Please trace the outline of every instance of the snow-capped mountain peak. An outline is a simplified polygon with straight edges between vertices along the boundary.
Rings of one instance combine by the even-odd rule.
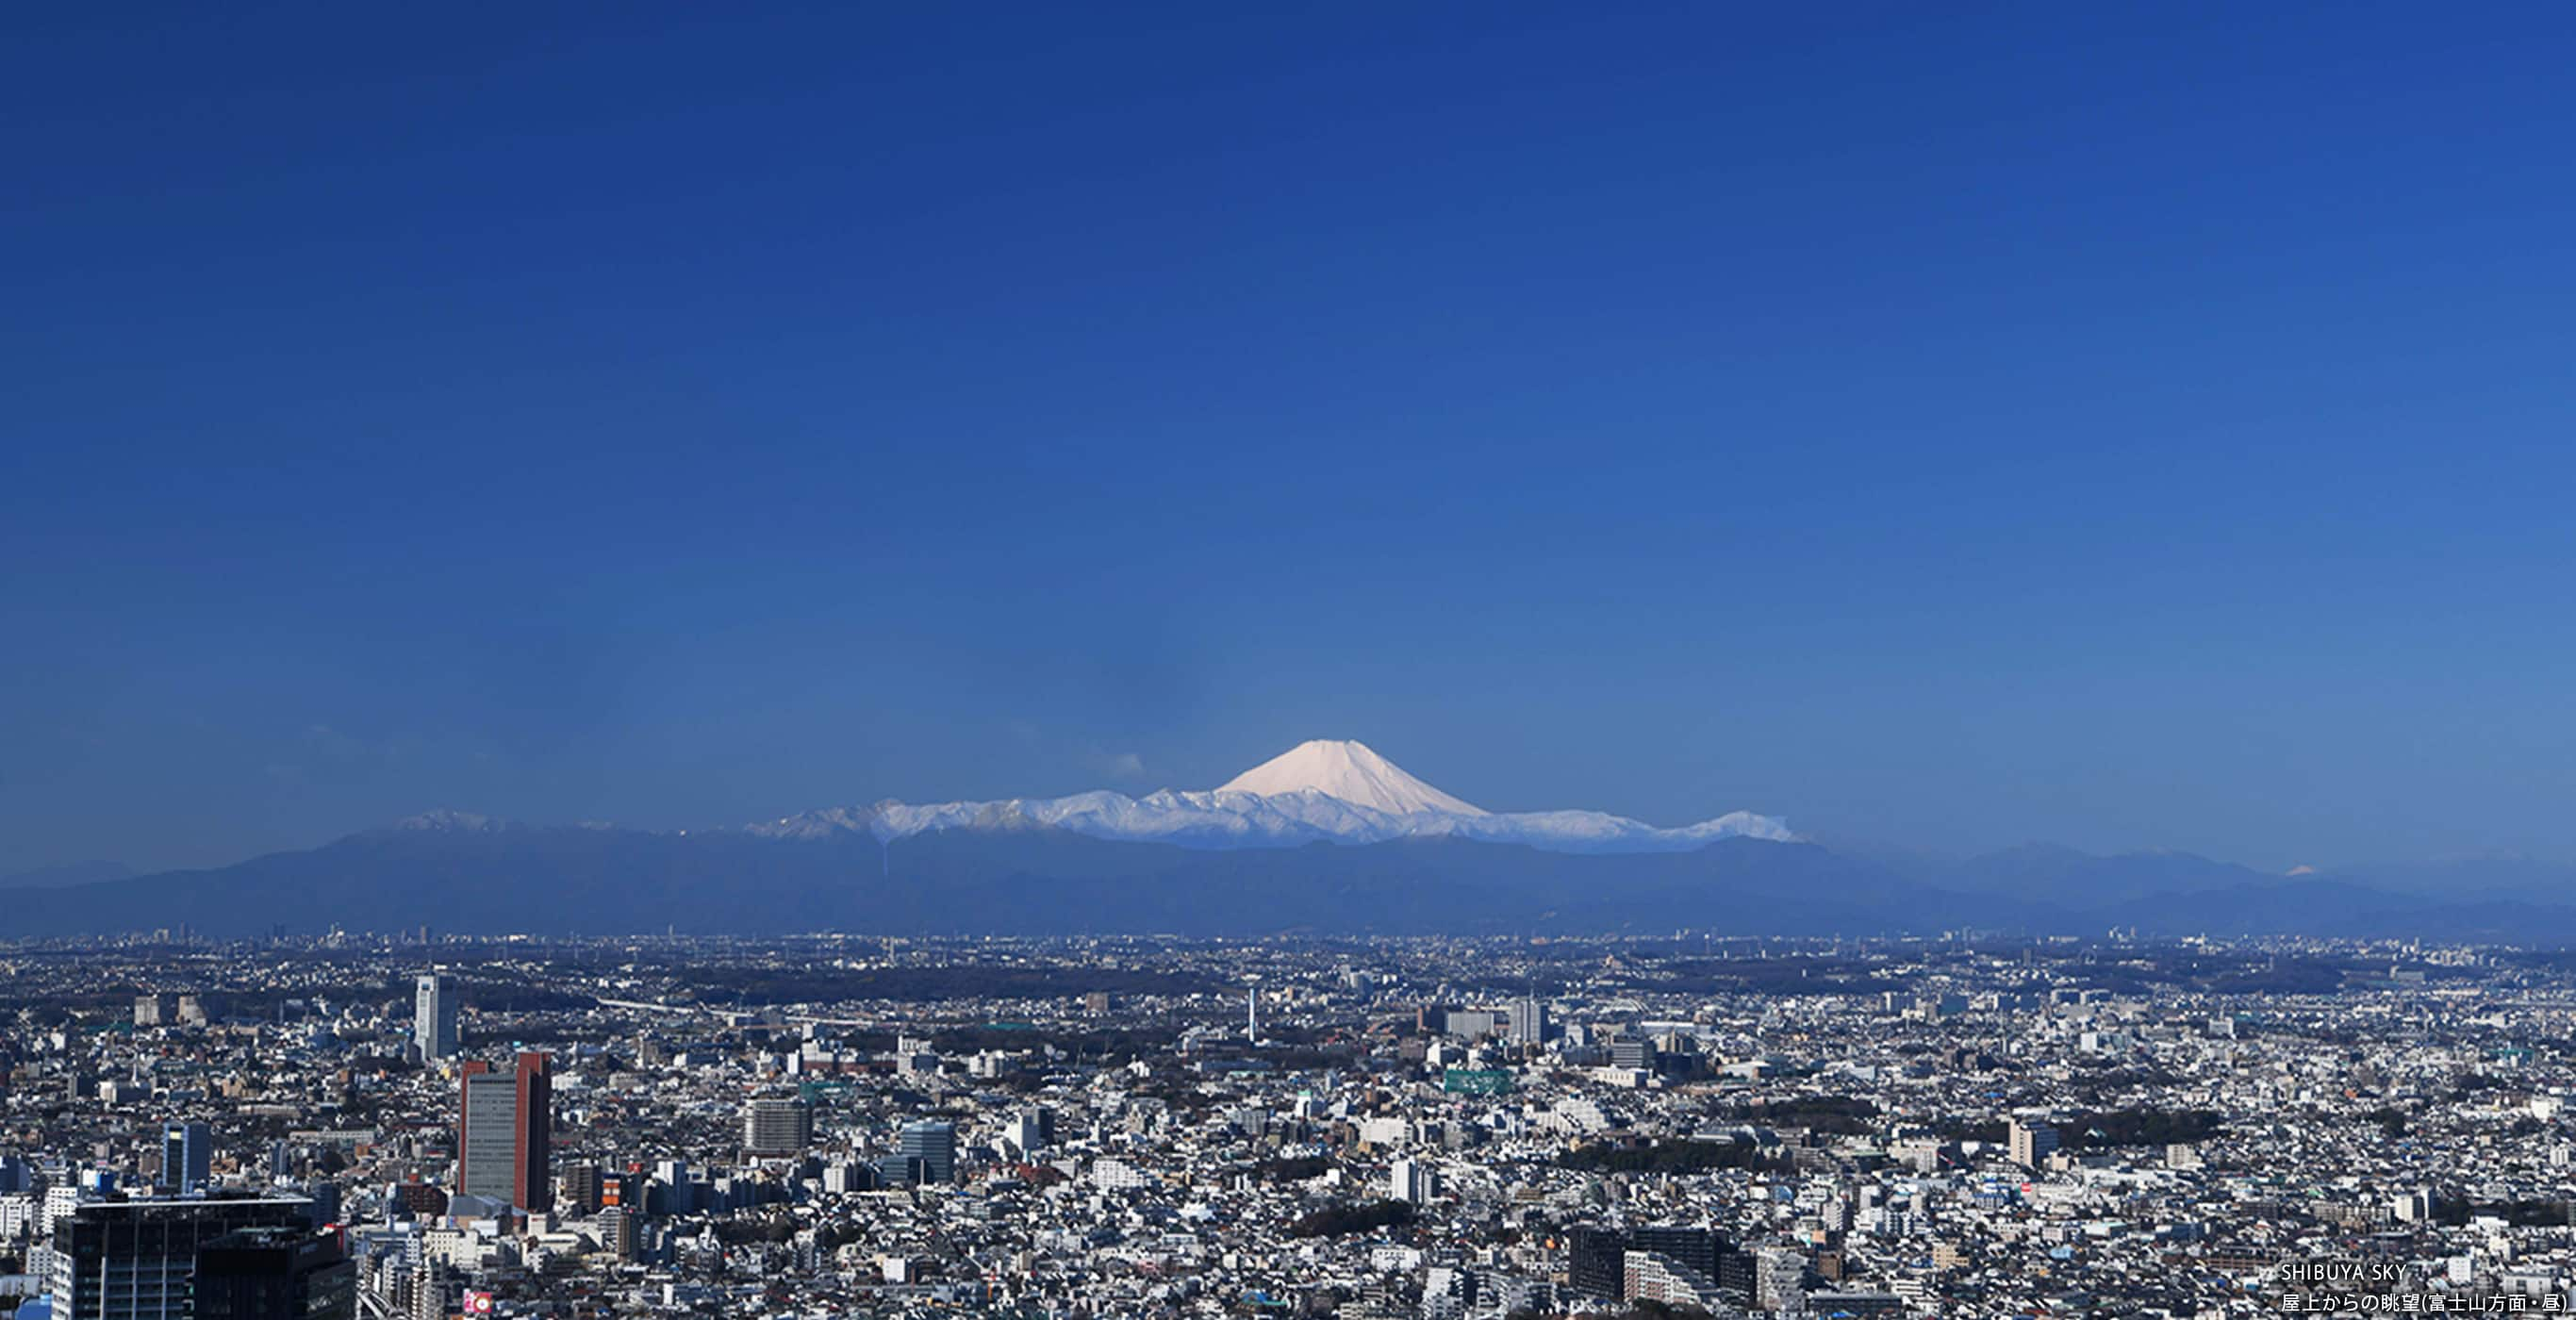
[[[479,814],[449,809],[438,809],[400,820],[388,828],[405,831],[455,833],[495,833],[509,828],[511,822],[501,821]]]
[[[1157,842],[1204,848],[1275,847],[1321,842],[1352,844],[1441,838],[1513,844],[1562,853],[1692,851],[1729,836],[1786,841],[1796,837],[1777,819],[1740,811],[1669,830],[1596,810],[1491,814],[1419,781],[1359,742],[1320,740],[1303,744],[1211,791],[1161,790],[1139,799],[1104,790],[1048,799],[911,804],[889,799],[867,807],[824,810],[748,827],[755,836],[816,841],[864,833],[885,842],[937,831],[1053,828],[1104,840]]]
[[[1273,797],[1310,791],[1393,816],[1428,812],[1481,817],[1487,812],[1427,784],[1356,740],[1310,740],[1235,777],[1215,791]]]

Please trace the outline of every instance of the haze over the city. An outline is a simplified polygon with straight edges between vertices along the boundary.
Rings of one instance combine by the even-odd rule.
[[[1588,808],[1671,829],[1744,810],[1851,849],[1966,853],[2042,838],[2098,852],[2179,848],[2264,868],[2503,851],[2576,861],[2576,698],[2570,691],[2569,348],[2573,13],[2500,6],[2454,22],[2402,7],[1777,12],[1322,9],[1281,16],[1176,8],[743,14],[684,8],[468,22],[360,9],[21,13],[0,56],[0,114],[20,191],[0,213],[11,291],[0,409],[0,873],[102,859],[141,869],[228,863],[444,807],[544,822],[703,829],[857,804],[1209,789],[1307,739],[1361,740],[1437,789],[1492,813]]]

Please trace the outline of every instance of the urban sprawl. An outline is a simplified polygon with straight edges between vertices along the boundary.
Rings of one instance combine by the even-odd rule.
[[[45,1318],[738,1315],[1335,1316],[1363,1320],[1585,1315],[2145,1316],[2566,1311],[2576,1276],[2576,954],[2398,943],[1943,939],[1756,942],[1695,933],[1629,939],[1301,940],[470,938],[419,931],[213,945],[174,931],[118,941],[0,944],[0,1308]]]

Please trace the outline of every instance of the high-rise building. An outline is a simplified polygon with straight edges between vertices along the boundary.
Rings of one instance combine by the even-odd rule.
[[[1719,1304],[1719,1286],[1710,1276],[1659,1252],[1632,1249],[1623,1256],[1623,1294],[1626,1300],[1703,1308]]]
[[[344,1254],[337,1234],[318,1234],[302,1228],[252,1228],[233,1231],[204,1244],[199,1251],[191,1290],[194,1320],[273,1320],[290,1317],[305,1320],[353,1320],[357,1313],[356,1265]]]
[[[292,1191],[304,1196],[312,1203],[307,1222],[316,1227],[338,1224],[342,1220],[341,1185],[326,1177],[303,1183]]]
[[[1721,1291],[1738,1305],[1750,1305],[1758,1290],[1756,1275],[1756,1257],[1750,1252],[1730,1248],[1720,1252],[1715,1277]]]
[[[458,1046],[458,987],[455,978],[434,972],[421,974],[417,979],[415,999],[415,1040],[425,1061],[443,1059],[454,1055]]]
[[[1427,1271],[1422,1298],[1416,1313],[1424,1320],[1464,1320],[1478,1299],[1478,1281],[1473,1271],[1455,1266],[1434,1266]]]
[[[565,1213],[573,1215],[592,1215],[605,1203],[602,1198],[602,1172],[596,1163],[585,1161],[568,1165],[558,1180],[558,1205]]]
[[[813,1109],[800,1100],[774,1099],[756,1099],[751,1102],[743,1115],[743,1144],[747,1153],[755,1155],[790,1155],[802,1153],[813,1143]]]
[[[499,1201],[532,1212],[543,1212],[552,1208],[550,1161],[551,1127],[551,1082],[546,1055],[533,1051],[519,1053],[513,1073],[496,1072],[479,1059],[464,1064],[460,1099],[458,1191]]]
[[[432,1218],[445,1214],[449,1203],[449,1197],[446,1191],[434,1185],[415,1181],[387,1185],[385,1200],[391,1205],[400,1207],[407,1217]]]
[[[640,1243],[640,1229],[639,1212],[615,1205],[601,1208],[596,1218],[597,1234],[602,1247],[622,1260],[632,1260],[638,1252]]]
[[[467,1312],[465,1281],[443,1258],[424,1254],[415,1261],[408,1284],[403,1290],[408,1320],[441,1320]]]
[[[58,1320],[159,1320],[190,1315],[189,1280],[198,1267],[199,1249],[238,1229],[304,1227],[310,1208],[302,1198],[205,1198],[98,1201],[71,1206],[53,1220],[48,1261],[53,1316]]]
[[[953,1124],[937,1120],[921,1120],[905,1124],[900,1133],[898,1154],[901,1158],[921,1161],[920,1182],[943,1184],[953,1182],[955,1167],[955,1129]]]
[[[2026,1121],[2017,1118],[2010,1121],[2008,1129],[2009,1155],[2013,1162],[2035,1170],[2041,1161],[2058,1148],[2060,1139],[2056,1128],[2044,1122]]]
[[[1763,1247],[1754,1252],[1754,1304],[1760,1309],[1778,1311],[1798,1306],[1802,1302],[1806,1261],[1801,1254],[1787,1247]]]
[[[156,993],[136,996],[133,1017],[137,1027],[171,1025],[176,1022],[176,997],[168,993]]]
[[[1572,1290],[1595,1297],[1621,1299],[1624,1295],[1624,1256],[1628,1248],[1627,1236],[1621,1230],[1578,1226],[1568,1236],[1568,1281]]]
[[[1599,1297],[1624,1300],[1628,1295],[1628,1257],[1631,1252],[1647,1253],[1714,1281],[1727,1248],[1726,1238],[1711,1229],[1676,1226],[1643,1226],[1628,1228],[1576,1227],[1569,1236],[1569,1283],[1575,1290]]]
[[[1508,1037],[1514,1044],[1538,1044],[1544,1041],[1547,1029],[1546,1005],[1533,996],[1510,1003],[1508,1010]]]
[[[1007,1131],[1007,1140],[1024,1157],[1030,1157],[1052,1146],[1055,1141],[1055,1116],[1053,1110],[1044,1106],[1033,1106],[1014,1116]]]
[[[1700,1274],[1713,1278],[1717,1274],[1719,1257],[1727,1244],[1722,1235],[1712,1229],[1670,1226],[1642,1226],[1630,1230],[1629,1239],[1633,1249],[1653,1253],[1676,1262]]]
[[[1420,1205],[1434,1200],[1440,1195],[1440,1178],[1438,1172],[1425,1162],[1409,1159],[1398,1159],[1391,1165],[1388,1188],[1388,1199]]]
[[[162,1189],[175,1192],[204,1191],[211,1181],[211,1136],[208,1126],[201,1122],[172,1122],[164,1124],[162,1161],[159,1184]]]

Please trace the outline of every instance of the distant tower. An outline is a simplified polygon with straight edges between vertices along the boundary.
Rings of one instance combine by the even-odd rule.
[[[415,1004],[415,1038],[425,1062],[434,1061],[455,1055],[458,1044],[458,988],[454,978],[433,972],[423,974],[417,978]]]
[[[1257,983],[1247,988],[1247,1038],[1249,1042],[1257,1043],[1260,1038],[1260,1032],[1258,1016],[1258,987]]]

